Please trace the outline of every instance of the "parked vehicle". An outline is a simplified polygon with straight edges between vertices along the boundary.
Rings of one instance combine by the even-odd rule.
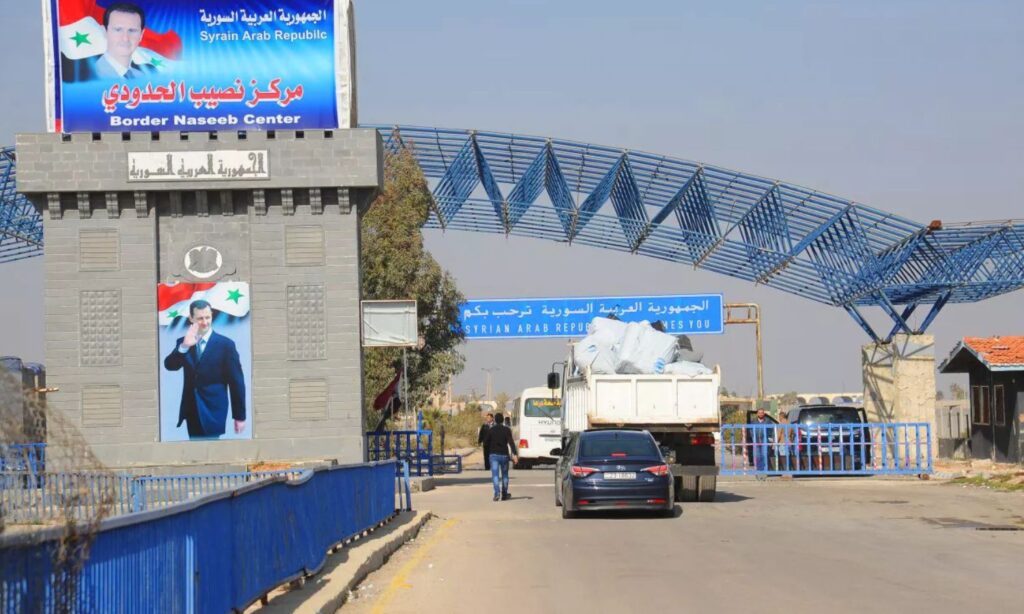
[[[714,433],[720,429],[719,391],[721,375],[717,365],[710,373],[698,375],[660,374],[596,374],[588,369],[582,374],[565,377],[562,383],[562,449],[569,450],[576,435],[589,430],[604,428],[630,428],[646,430],[653,436],[673,475],[675,497],[681,501],[714,501],[718,471],[716,460]],[[549,374],[549,387],[559,387],[558,373]]]
[[[561,402],[559,391],[554,391],[544,387],[525,388],[518,398],[514,399],[512,415],[512,427],[519,453],[516,468],[528,469],[539,463],[555,462],[556,458],[551,452],[561,446]]]
[[[870,466],[872,461],[872,448],[871,431],[864,408],[847,406],[823,405],[802,405],[787,411],[788,425],[781,425],[767,432],[766,444],[772,448],[766,460],[768,471],[800,470],[858,471]],[[746,450],[748,462],[755,465],[754,446],[747,445]],[[755,412],[747,412],[747,424],[755,423]],[[779,423],[769,415],[765,417],[773,426]],[[782,446],[787,446],[786,454],[779,453]]]
[[[572,438],[556,469],[555,482],[555,502],[562,507],[563,518],[572,518],[578,511],[620,510],[624,509],[657,511],[669,517],[674,511],[674,482],[672,474],[653,436],[648,431],[617,429],[586,430]]]

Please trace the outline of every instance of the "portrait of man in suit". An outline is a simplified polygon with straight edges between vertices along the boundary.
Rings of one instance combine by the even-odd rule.
[[[190,439],[218,438],[227,432],[229,409],[234,434],[243,434],[247,420],[245,378],[238,351],[233,340],[213,330],[213,309],[208,301],[200,299],[189,303],[189,327],[185,335],[179,338],[164,360],[164,367],[169,371],[183,371],[182,388],[177,426],[185,424]]]
[[[102,54],[82,59],[64,62],[63,80],[67,82],[90,81],[95,79],[110,80],[131,80],[141,78],[154,71],[150,64],[141,65],[133,62],[132,57],[140,45],[145,27],[145,14],[139,6],[125,2],[113,2],[105,10],[102,24],[105,31],[106,51]]]

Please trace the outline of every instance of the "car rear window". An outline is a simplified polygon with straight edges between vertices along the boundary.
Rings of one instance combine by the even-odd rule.
[[[823,424],[827,423],[838,424],[861,423],[861,418],[859,412],[851,408],[828,408],[822,409],[804,410],[800,412],[799,422],[807,424]]]
[[[583,437],[581,443],[580,457],[593,458],[624,457],[656,457],[658,453],[657,448],[652,439],[645,435],[632,434],[628,435],[612,436]]]

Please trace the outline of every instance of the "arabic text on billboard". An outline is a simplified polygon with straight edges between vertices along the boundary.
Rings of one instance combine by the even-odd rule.
[[[723,299],[721,294],[702,295],[516,299],[471,300],[460,305],[460,326],[466,337],[472,339],[559,337],[579,338],[586,336],[588,324],[596,317],[608,317],[612,315],[624,321],[661,321],[669,334],[714,334],[724,332]]]
[[[50,129],[59,132],[240,130],[247,129],[327,129],[352,127],[354,112],[350,0],[132,0],[49,0],[47,58],[52,68],[47,85]]]

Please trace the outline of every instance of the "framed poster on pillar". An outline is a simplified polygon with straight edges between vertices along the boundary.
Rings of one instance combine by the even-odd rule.
[[[250,287],[247,282],[225,281],[214,283],[191,283],[159,284],[157,289],[160,362],[160,441],[202,441],[252,438],[251,399],[251,346]]]

